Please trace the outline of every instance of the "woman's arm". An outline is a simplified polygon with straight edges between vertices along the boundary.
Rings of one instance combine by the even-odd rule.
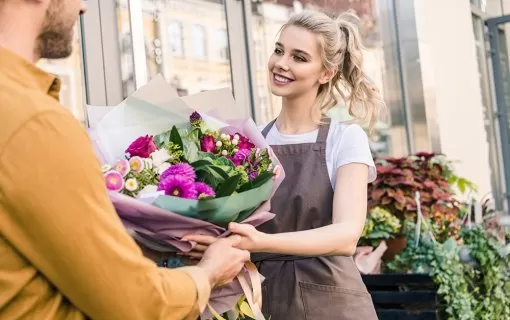
[[[340,255],[350,256],[354,254],[358,240],[362,232],[366,217],[367,203],[368,166],[360,163],[351,163],[338,168],[335,192],[333,203],[333,224],[324,227],[303,231],[274,234],[265,234],[248,225],[234,224],[230,225],[230,231],[244,237],[238,246],[254,252],[267,252],[294,255],[309,256]]]

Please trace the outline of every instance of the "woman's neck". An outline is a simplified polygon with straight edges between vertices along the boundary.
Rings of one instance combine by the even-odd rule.
[[[295,99],[283,98],[282,101],[282,109],[276,121],[276,125],[279,131],[284,134],[296,134],[309,132],[317,129],[321,117],[320,112],[314,106],[316,95],[309,97],[301,96]]]

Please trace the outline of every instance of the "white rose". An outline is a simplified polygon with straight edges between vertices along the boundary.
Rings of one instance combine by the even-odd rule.
[[[154,166],[159,167],[165,162],[171,159],[172,158],[171,156],[166,149],[160,149],[158,150],[153,152],[150,156],[152,159],[152,160]]]
[[[169,163],[163,162],[165,163],[163,163],[156,168],[158,168],[158,172],[160,175],[165,171],[171,166]]]

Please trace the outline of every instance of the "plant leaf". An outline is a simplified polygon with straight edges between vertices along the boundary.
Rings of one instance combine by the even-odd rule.
[[[176,126],[173,126],[170,132],[169,140],[175,144],[176,145],[180,146],[181,149],[184,150],[182,138],[181,137]]]
[[[244,184],[240,186],[238,192],[243,192],[257,188],[263,185],[272,178],[274,174],[269,171],[267,171],[262,173],[253,180]]]
[[[241,179],[241,175],[236,175],[227,179],[222,183],[219,186],[217,191],[216,192],[216,198],[224,197],[226,196],[230,196],[236,189],[240,179]]]
[[[190,164],[195,170],[200,170],[206,167],[211,166],[211,162],[206,160],[198,160]]]
[[[208,169],[210,172],[214,172],[213,174],[215,173],[219,175],[220,177],[224,179],[228,179],[229,177],[229,175],[221,168],[217,166],[211,165],[213,166],[209,166]]]
[[[171,131],[169,130],[153,137],[153,140],[157,147],[161,149],[168,145],[168,144],[170,141],[170,133]]]

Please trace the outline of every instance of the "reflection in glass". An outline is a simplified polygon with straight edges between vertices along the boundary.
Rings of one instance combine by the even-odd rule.
[[[207,37],[206,32],[204,26],[197,24],[196,24],[192,26],[192,35],[194,51],[193,50],[194,56],[194,57],[201,58],[205,58],[207,55],[206,51],[207,43]]]
[[[217,0],[163,0],[159,1],[141,0],[142,4],[143,16],[143,26],[131,26],[135,28],[144,28],[144,35],[145,49],[147,60],[147,81],[161,73],[165,78],[177,91],[181,95],[192,94],[207,90],[231,87],[231,79],[228,38],[224,3]],[[119,33],[121,43],[125,44],[122,51],[122,68],[124,93],[125,97],[134,91],[133,62],[133,50],[130,40],[130,24],[127,0],[117,0],[118,6]]]

